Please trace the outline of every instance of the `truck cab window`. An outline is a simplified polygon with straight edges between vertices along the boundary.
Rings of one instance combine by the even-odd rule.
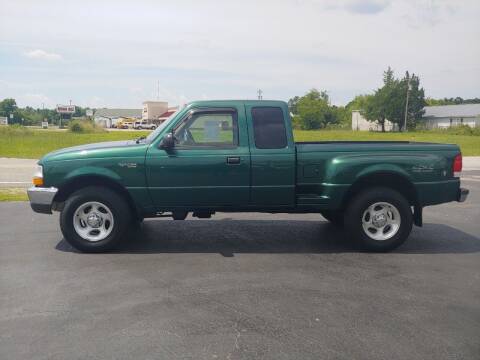
[[[228,147],[234,147],[238,145],[238,127],[236,113],[202,113],[195,114],[187,118],[175,131],[175,136],[177,140],[177,146],[182,147],[217,147],[221,148]]]
[[[286,131],[283,113],[281,107],[253,107],[252,112],[253,125],[255,144],[256,148],[263,149],[278,149],[287,147],[287,140]]]

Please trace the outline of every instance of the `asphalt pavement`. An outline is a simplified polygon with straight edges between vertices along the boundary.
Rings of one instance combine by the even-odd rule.
[[[372,254],[360,252],[342,232],[315,215],[217,214],[213,220],[146,220],[142,228],[129,236],[129,240],[115,252],[106,254],[82,254],[75,251],[63,240],[58,225],[58,216],[34,214],[27,203],[0,203],[0,359],[338,359],[480,359],[480,184],[480,171],[471,171],[463,185],[472,191],[466,203],[451,203],[425,209],[425,227],[415,229],[407,243],[390,254]]]

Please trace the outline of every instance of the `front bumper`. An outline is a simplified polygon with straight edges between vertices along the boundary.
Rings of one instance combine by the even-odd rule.
[[[52,214],[52,204],[55,196],[59,189],[52,187],[48,188],[36,187],[30,187],[27,191],[31,207],[35,212],[47,214]]]
[[[457,199],[458,202],[463,202],[467,199],[469,192],[469,190],[464,188],[460,188],[458,192]]]

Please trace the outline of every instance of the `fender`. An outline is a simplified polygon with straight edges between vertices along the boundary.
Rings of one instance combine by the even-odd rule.
[[[92,166],[82,166],[82,167],[74,169],[66,174],[63,179],[62,184],[68,183],[74,179],[85,176],[96,176],[106,178],[115,182],[120,186],[124,186],[122,179],[118,174],[110,169],[104,167]]]

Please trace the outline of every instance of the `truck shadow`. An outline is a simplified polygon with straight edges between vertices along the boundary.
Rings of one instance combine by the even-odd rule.
[[[219,253],[229,258],[236,253],[333,253],[358,252],[362,250],[341,230],[326,222],[288,220],[290,221],[251,220],[185,221],[157,221],[145,221],[141,228],[131,232],[125,241],[116,249],[113,253]],[[445,253],[469,253],[480,252],[480,239],[457,229],[441,224],[427,224],[422,228],[414,228],[410,237],[405,244],[394,251],[394,253],[440,254]],[[63,238],[57,245],[56,249],[61,251],[76,252]]]

